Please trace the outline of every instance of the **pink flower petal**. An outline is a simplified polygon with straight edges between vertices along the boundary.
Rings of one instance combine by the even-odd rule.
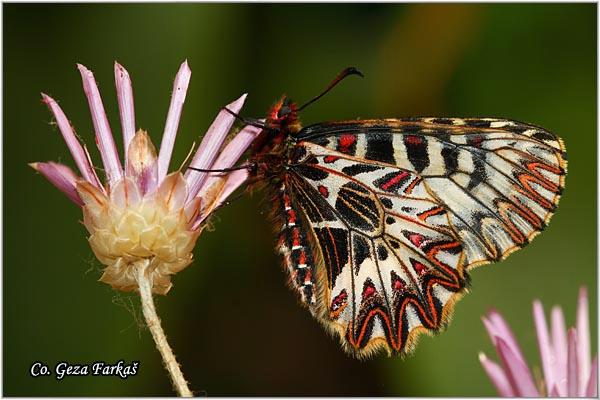
[[[167,174],[180,119],[191,75],[191,71],[186,60],[181,65],[174,82],[173,91],[159,153],[158,160],[158,181],[159,185]]]
[[[216,169],[224,169],[232,167],[246,150],[261,131],[261,129],[253,126],[245,126],[235,137],[221,152],[219,156],[213,164],[211,168]],[[223,173],[210,173],[208,177],[199,190],[200,193],[203,188],[210,187],[214,181],[222,177]],[[198,193],[190,193],[190,197],[195,197]]]
[[[248,172],[245,168],[241,170],[237,170],[230,173],[229,174],[220,194],[216,204],[215,208],[220,207],[225,200],[241,185],[245,182],[248,177]],[[193,229],[197,229],[200,225],[209,215],[205,214],[200,214],[197,219],[193,226]]]
[[[578,397],[578,387],[579,383],[578,374],[578,369],[577,332],[574,328],[570,328],[568,334],[568,350],[567,373],[567,397]]]
[[[248,171],[244,169],[245,170],[240,170],[234,171],[230,173],[218,201],[218,205],[220,205],[238,188],[247,180],[248,176]]]
[[[76,189],[76,183],[77,177],[73,171],[66,166],[52,162],[43,163],[42,162],[28,164],[34,169],[39,172],[68,197],[72,201],[77,205],[82,206],[83,202],[79,196]]]
[[[539,300],[535,300],[533,304],[533,312],[538,344],[545,380],[547,391],[550,392],[552,388],[556,383],[555,370],[554,371],[555,361],[554,353],[551,345],[546,321],[542,305]]]
[[[146,132],[140,129],[135,135],[130,144],[128,153],[127,166],[128,173],[130,177],[134,178],[142,194],[151,193],[157,186],[157,159],[155,147],[152,143],[150,138]]]
[[[598,360],[596,356],[592,363],[591,370],[586,389],[584,396],[589,397],[598,397]]]
[[[567,389],[566,387],[567,359],[568,349],[566,332],[567,332],[563,313],[560,307],[554,306],[551,313],[552,337],[552,347],[554,351],[555,362],[554,367],[555,388],[560,395],[566,396]]]
[[[211,168],[226,137],[232,126],[235,121],[235,117],[225,110],[221,110],[216,118],[208,130],[203,139],[190,164],[191,167],[202,169],[209,169]],[[207,174],[189,169],[184,173],[191,193],[198,193]],[[236,113],[240,111],[243,105],[247,95],[245,94],[238,99],[227,106],[227,108]]]
[[[504,369],[510,382],[517,396],[528,397],[539,397],[539,393],[536,388],[530,371],[527,365],[519,358],[502,338],[497,338],[497,350],[504,366]]]
[[[85,66],[78,64],[77,65],[81,75],[84,89],[88,102],[96,135],[96,140],[110,186],[120,180],[123,174],[121,165],[116,147],[113,138],[97,85],[93,75]]]
[[[500,366],[486,357],[484,353],[479,353],[479,359],[486,373],[496,388],[496,389],[500,397],[514,397],[515,393],[512,388],[510,383],[506,375]]]
[[[513,351],[515,355],[521,359],[523,363],[525,363],[525,359],[513,333],[509,326],[500,313],[493,309],[491,309],[487,315],[488,319],[487,324],[484,319],[484,325],[490,336],[493,343],[494,341],[493,335],[502,338]]]
[[[581,287],[579,292],[577,314],[576,325],[578,337],[578,362],[579,366],[578,370],[579,374],[579,395],[583,396],[586,389],[588,376],[590,372],[591,362],[590,335],[589,330],[588,307],[588,299],[586,287]]]
[[[554,386],[550,392],[548,397],[564,397],[566,396],[561,396],[558,391],[557,386]]]
[[[85,152],[82,146],[77,138],[73,129],[65,114],[55,100],[46,94],[42,93],[43,102],[46,103],[56,119],[59,129],[66,143],[83,178],[98,188],[102,186],[96,174],[92,164]]]
[[[127,156],[129,145],[135,134],[135,114],[132,84],[127,70],[116,61],[114,66],[115,82],[122,129],[125,160],[127,160]],[[126,169],[127,171],[127,162],[125,161]]]
[[[223,150],[211,168],[220,169],[228,168],[234,165],[261,131],[261,129],[253,126],[245,126]]]
[[[83,148],[87,160],[90,165],[93,165],[93,163],[90,155],[86,145],[84,143]],[[98,184],[96,184],[100,186],[98,188],[103,194],[107,194],[106,189],[100,182],[97,176],[95,169],[94,170],[94,175],[96,180],[98,180]]]

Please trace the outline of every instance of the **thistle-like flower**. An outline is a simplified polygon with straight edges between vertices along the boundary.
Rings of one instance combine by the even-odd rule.
[[[539,397],[543,395],[551,397],[598,397],[598,364],[597,355],[592,362],[591,357],[587,290],[581,287],[579,295],[576,326],[566,331],[563,310],[557,306],[553,307],[551,314],[551,333],[549,333],[542,305],[538,299],[533,302],[533,312],[543,373],[543,381],[536,386],[530,370],[510,328],[501,315],[495,311],[491,311],[483,318],[483,322],[501,360],[502,366],[490,360],[481,352],[479,356],[481,364],[500,395],[504,397]]]
[[[172,96],[158,156],[147,132],[136,129],[132,84],[127,71],[116,62],[114,69],[124,148],[125,163],[121,163],[96,82],[91,72],[84,66],[78,65],[91,114],[98,147],[106,176],[104,185],[96,173],[86,146],[81,144],[67,118],[55,100],[43,93],[42,98],[53,114],[63,137],[81,174],[80,178],[67,166],[52,162],[39,162],[30,164],[76,204],[82,207],[84,224],[90,235],[88,240],[95,255],[105,267],[101,280],[116,289],[126,291],[137,289],[141,294],[144,314],[161,354],[180,394],[191,395],[165,338],[153,305],[151,293],[166,294],[172,286],[171,276],[192,263],[192,251],[208,216],[235,190],[247,179],[247,169],[235,170],[227,174],[192,170],[168,172],[172,152],[191,74],[188,64],[184,61],[175,79]],[[220,112],[206,134],[190,163],[190,167],[202,170],[216,170],[231,169],[260,131],[255,126],[246,126],[225,146],[225,140],[235,120],[233,113],[239,113],[247,95],[243,95]]]
[[[65,115],[54,99],[44,94],[42,98],[52,112],[81,174],[81,179],[67,166],[51,162],[30,164],[83,209],[83,222],[90,234],[89,243],[100,262],[106,266],[101,280],[120,290],[128,291],[137,288],[135,269],[143,264],[151,275],[153,293],[166,294],[171,286],[170,276],[188,266],[192,260],[192,250],[208,215],[247,178],[246,170],[233,171],[229,175],[178,170],[167,175],[170,159],[191,73],[185,61],[177,75],[162,141],[158,155],[147,133],[140,129],[136,133],[132,89],[128,73],[121,65],[115,62],[115,77],[125,153],[125,164],[121,164],[96,83],[91,72],[82,65],[78,65],[91,112],[96,138],[106,175],[106,183],[102,184],[93,166],[86,147],[81,145]],[[258,132],[258,128],[247,126],[219,153],[235,118],[224,109],[219,114],[205,136],[189,166],[201,169],[224,169],[234,165]],[[246,96],[244,95],[229,105],[229,109],[237,113],[241,108]]]

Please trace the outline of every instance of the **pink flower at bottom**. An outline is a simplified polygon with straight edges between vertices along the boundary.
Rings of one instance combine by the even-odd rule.
[[[153,292],[163,294],[167,293],[171,286],[170,276],[192,263],[192,251],[206,219],[228,196],[247,179],[247,170],[242,169],[226,174],[176,170],[168,175],[170,160],[191,74],[187,61],[182,64],[176,77],[161,144],[158,154],[147,133],[136,129],[132,84],[128,72],[115,62],[115,79],[123,138],[125,162],[121,163],[96,82],[91,71],[78,64],[91,113],[97,144],[106,176],[106,183],[102,183],[97,175],[86,146],[81,144],[67,118],[55,100],[45,94],[41,96],[50,109],[79,170],[81,177],[64,165],[52,162],[39,162],[30,164],[76,204],[82,207],[84,223],[90,235],[88,240],[96,256],[106,267],[101,280],[120,290],[134,290],[137,286],[135,275],[138,266],[150,270]],[[227,145],[223,145],[235,119],[231,114],[222,110],[209,128],[189,166],[201,169],[223,169],[232,167],[259,133],[259,128],[246,125]],[[236,114],[242,108],[246,95],[226,106]]]
[[[501,365],[490,360],[481,352],[479,356],[482,365],[501,397],[539,397],[543,395],[551,397],[598,397],[598,366],[597,355],[592,362],[591,357],[587,290],[581,287],[579,295],[576,326],[566,330],[562,309],[556,305],[551,311],[551,328],[549,333],[541,301],[535,300],[533,304],[533,312],[543,373],[543,382],[536,386],[534,379],[511,329],[499,313],[492,310],[483,318],[483,322],[501,361]]]

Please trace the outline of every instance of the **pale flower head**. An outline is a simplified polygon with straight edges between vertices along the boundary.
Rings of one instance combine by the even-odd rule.
[[[191,74],[188,64],[184,61],[175,79],[172,96],[161,144],[158,154],[147,133],[140,129],[136,131],[132,85],[127,71],[115,62],[115,78],[123,139],[125,162],[121,163],[96,82],[91,72],[84,66],[78,65],[89,106],[106,178],[104,185],[97,175],[86,147],[81,144],[67,118],[54,99],[44,94],[42,98],[54,115],[56,122],[81,174],[77,176],[69,167],[54,162],[32,163],[31,166],[43,175],[83,210],[83,222],[89,233],[89,242],[95,255],[105,267],[101,280],[120,290],[132,290],[136,288],[135,269],[137,265],[147,265],[155,293],[166,294],[172,285],[169,277],[192,263],[194,246],[208,215],[248,178],[247,169],[236,170],[227,174],[177,170],[167,175],[174,143]],[[221,110],[205,135],[189,166],[200,169],[228,169],[235,164],[259,132],[258,128],[246,125],[228,144],[223,144],[235,120],[231,113]],[[246,94],[226,107],[237,114],[242,108]]]
[[[487,358],[482,352],[479,357],[482,366],[497,390],[499,395],[503,397],[539,397],[543,395],[551,397],[598,397],[598,364],[597,355],[592,361],[591,356],[587,290],[581,287],[579,294],[576,325],[567,331],[562,309],[556,305],[551,311],[551,328],[549,332],[541,302],[537,299],[533,304],[533,311],[544,381],[536,383],[512,331],[502,316],[497,311],[491,311],[483,318],[483,322],[501,361],[501,365]]]

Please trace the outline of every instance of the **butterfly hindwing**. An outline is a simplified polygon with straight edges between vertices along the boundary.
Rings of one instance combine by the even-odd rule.
[[[458,268],[461,246],[448,225],[445,212],[424,189],[422,180],[415,174],[389,166],[378,166],[374,169],[339,154],[322,162],[306,162],[289,172],[287,185],[290,197],[307,218],[305,229],[310,232],[327,277],[323,283],[318,301],[321,311],[317,316],[327,327],[339,333],[346,348],[361,357],[381,348],[402,353],[409,349],[412,338],[409,334],[418,327],[436,329],[442,323],[445,303],[464,287],[464,280]],[[306,157],[327,158],[320,151],[320,146],[305,143]]]
[[[282,238],[292,282],[317,319],[339,335],[345,348],[357,356],[366,356],[380,349],[403,354],[409,351],[418,333],[435,331],[445,324],[453,304],[465,290],[468,267],[500,259],[524,245],[544,227],[554,210],[563,187],[566,164],[562,143],[551,134],[539,128],[511,121],[488,119],[430,119],[356,121],[322,124],[306,128],[299,133],[281,189],[285,199]],[[300,249],[304,252],[303,260],[311,263],[309,278],[298,279]],[[294,226],[289,226],[289,210],[293,212]]]

